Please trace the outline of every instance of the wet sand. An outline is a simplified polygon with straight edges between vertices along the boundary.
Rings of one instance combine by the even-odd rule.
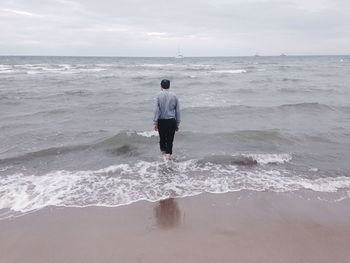
[[[350,263],[350,200],[335,202],[320,200],[315,193],[276,193],[244,191],[224,194],[204,194],[197,196],[178,199],[170,199],[154,203],[143,201],[131,205],[112,208],[95,207],[83,208],[48,208],[17,218],[0,220],[0,263],[81,262],[148,262],[152,263],[177,262],[260,262],[307,263],[317,262]]]

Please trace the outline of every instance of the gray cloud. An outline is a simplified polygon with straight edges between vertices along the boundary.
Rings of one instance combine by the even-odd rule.
[[[139,56],[174,56],[179,45],[185,56],[200,56],[251,55],[257,52],[261,54],[276,55],[281,53],[296,54],[349,54],[350,48],[350,3],[344,0],[216,0],[169,1],[161,0],[120,0],[116,1],[74,0],[3,0],[0,4],[0,54],[7,55],[84,55]]]

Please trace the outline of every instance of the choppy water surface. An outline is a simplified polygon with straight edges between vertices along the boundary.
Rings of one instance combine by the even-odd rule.
[[[257,57],[235,58],[119,58],[45,57],[0,57],[0,208],[3,215],[25,212],[50,205],[65,206],[87,206],[91,205],[114,206],[126,204],[141,200],[156,200],[170,196],[185,196],[208,192],[219,193],[247,189],[259,191],[293,191],[305,189],[322,192],[332,192],[347,198],[350,194],[350,57],[325,56],[321,57]],[[165,164],[160,158],[157,134],[152,131],[153,99],[160,88],[159,83],[162,78],[171,79],[171,88],[178,96],[181,103],[182,123],[175,139],[175,162]]]

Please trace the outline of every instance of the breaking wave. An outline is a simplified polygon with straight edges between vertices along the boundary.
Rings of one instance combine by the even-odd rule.
[[[213,70],[212,72],[216,73],[229,74],[236,74],[247,73],[247,70],[243,69],[233,69],[231,70]]]
[[[180,197],[191,196],[206,192],[213,193],[221,193],[245,190],[284,192],[301,190],[306,189],[319,192],[336,192],[350,189],[350,178],[345,176],[308,178],[282,169],[278,170],[263,165],[271,162],[276,163],[289,162],[292,157],[286,154],[280,155],[242,155],[239,162],[246,162],[250,165],[263,164],[252,168],[241,169],[237,160],[237,156],[222,158],[218,156],[200,160],[193,159],[175,162],[155,162],[139,161],[133,164],[121,164],[109,166],[103,169],[83,171],[69,171],[65,170],[53,171],[41,176],[18,173],[0,177],[0,209],[7,209],[6,216],[10,215],[8,210],[21,213],[28,212],[48,206],[84,207],[89,206],[117,206],[129,204],[140,200],[155,201],[169,197]]]
[[[137,148],[145,145],[147,147],[153,147],[158,138],[158,132],[154,131],[122,131],[113,136],[101,140],[83,144],[67,145],[56,147],[52,147],[6,157],[0,158],[0,165],[13,164],[20,163],[24,161],[31,161],[31,160],[72,153],[76,153],[89,150],[94,151],[99,154],[103,151],[119,155],[128,152],[128,153],[135,152]],[[220,138],[229,141],[249,141],[254,142],[261,141],[275,143],[290,143],[295,139],[290,136],[286,135],[277,130],[240,130],[242,131],[237,131],[222,133],[202,133],[185,131],[177,134],[177,142],[190,142],[196,140],[207,141],[211,141],[213,142]]]

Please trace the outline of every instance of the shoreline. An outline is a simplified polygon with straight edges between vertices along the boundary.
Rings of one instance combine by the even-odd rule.
[[[0,221],[0,262],[156,262],[302,262],[349,262],[350,252],[347,245],[350,241],[350,199],[334,202],[318,200],[319,193],[307,192],[307,196],[296,193],[282,193],[242,191],[233,193],[217,194],[206,194],[176,199],[169,199],[153,203],[142,201],[128,205],[111,208],[101,207],[72,208],[50,207],[16,218],[4,219]]]

